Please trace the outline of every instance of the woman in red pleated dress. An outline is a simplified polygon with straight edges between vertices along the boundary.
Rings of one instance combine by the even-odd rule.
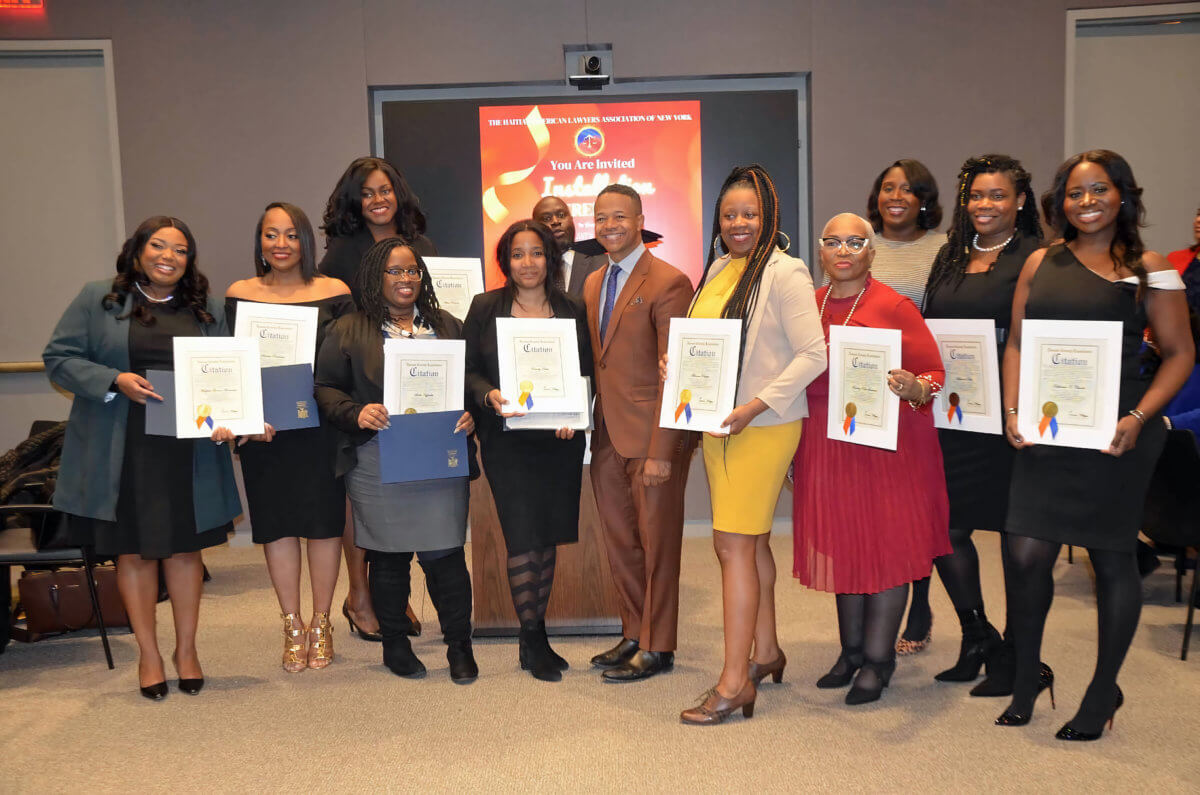
[[[902,336],[901,368],[888,371],[887,388],[901,401],[896,451],[892,451],[826,438],[829,388],[828,370],[808,386],[810,432],[802,435],[794,465],[794,575],[809,588],[836,593],[841,653],[830,671],[816,683],[819,688],[838,688],[854,683],[846,698],[847,705],[877,701],[895,669],[895,645],[911,581],[930,576],[933,558],[951,552],[948,536],[948,504],[940,450],[929,404],[945,378],[937,345],[913,302],[869,277],[874,251],[871,225],[859,216],[847,213],[833,217],[824,229],[818,248],[828,283],[815,295],[827,341],[831,324],[901,330]]]

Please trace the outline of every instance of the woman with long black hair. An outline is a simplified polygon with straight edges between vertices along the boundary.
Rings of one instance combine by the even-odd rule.
[[[730,435],[704,435],[703,452],[712,503],[714,547],[721,565],[724,620],[724,664],[718,683],[703,695],[700,704],[680,714],[684,724],[718,724],[739,707],[747,718],[753,713],[758,683],[767,676],[780,683],[787,662],[776,632],[774,591],[776,567],[769,543],[776,503],[808,413],[804,389],[826,368],[826,355],[809,271],[803,262],[784,253],[786,235],[781,234],[778,199],[772,179],[760,164],[734,168],[722,185],[713,213],[714,240],[688,316],[736,319],[742,324],[742,337],[735,408],[723,422]]]
[[[1142,597],[1135,548],[1147,488],[1167,432],[1159,413],[1191,373],[1194,354],[1182,281],[1162,255],[1144,249],[1138,230],[1144,218],[1141,190],[1127,161],[1112,150],[1092,150],[1069,158],[1058,168],[1047,204],[1062,243],[1034,252],[1025,263],[1015,289],[1011,326],[1004,359],[1004,398],[1007,440],[1017,449],[1006,527],[1009,543],[1006,582],[1009,604],[1009,631],[1015,645],[1016,667],[1011,704],[996,721],[997,725],[1017,726],[1029,723],[1038,694],[1053,685],[1053,671],[1039,662],[1045,621],[1053,595],[1052,567],[1063,543],[1086,547],[1097,579],[1098,653],[1095,671],[1076,715],[1055,735],[1062,740],[1096,740],[1124,701],[1116,679],[1138,624]],[[1107,451],[1037,445],[1021,436],[1017,422],[1022,324],[1026,318],[1120,322],[1123,326],[1118,423]],[[1141,366],[1142,338],[1148,325],[1157,341],[1161,362],[1153,376]]]

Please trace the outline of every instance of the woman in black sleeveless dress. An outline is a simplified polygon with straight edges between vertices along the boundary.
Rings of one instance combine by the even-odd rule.
[[[990,319],[995,322],[1000,361],[1008,333],[1017,278],[1028,256],[1042,244],[1039,216],[1029,174],[1016,159],[1000,154],[988,154],[966,160],[959,174],[957,202],[947,244],[940,250],[934,264],[923,305],[926,318]],[[962,629],[962,641],[956,665],[934,676],[938,681],[973,681],[986,661],[988,678],[972,691],[972,695],[1010,695],[1014,663],[1011,651],[986,617],[981,589],[978,554],[971,538],[974,529],[1004,531],[1014,451],[1003,436],[943,429],[938,431],[950,504],[950,538],[954,553],[934,559],[938,574],[956,610]]]
[[[1048,204],[1064,243],[1032,254],[1022,271],[1014,298],[1012,327],[1004,362],[1007,437],[1017,449],[1006,529],[1011,547],[1006,574],[1010,605],[1009,627],[1016,649],[1016,675],[1011,706],[995,721],[1000,725],[1025,725],[1041,690],[1052,686],[1053,672],[1039,663],[1042,635],[1053,592],[1052,567],[1063,543],[1086,547],[1096,576],[1100,645],[1095,672],[1076,715],[1055,736],[1065,740],[1096,740],[1124,700],[1116,679],[1137,626],[1142,598],[1134,548],[1148,484],[1166,436],[1159,412],[1189,376],[1194,355],[1181,279],[1161,254],[1144,250],[1137,229],[1144,215],[1141,194],[1128,163],[1114,151],[1094,150],[1072,157],[1058,169]],[[1026,319],[1117,321],[1123,325],[1118,423],[1110,447],[1104,451],[1034,445],[1019,433],[1016,417],[1022,320]],[[1147,325],[1157,341],[1162,360],[1153,376],[1144,371],[1139,352]]]

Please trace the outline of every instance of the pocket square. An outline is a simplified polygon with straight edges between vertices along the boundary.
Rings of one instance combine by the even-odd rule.
[[[641,296],[637,296],[632,300],[631,304],[639,304],[643,303],[643,299]]]

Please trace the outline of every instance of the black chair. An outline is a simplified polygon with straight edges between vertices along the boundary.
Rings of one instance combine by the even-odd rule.
[[[11,597],[10,570],[11,565],[37,566],[81,564],[84,569],[94,616],[97,622],[109,670],[115,667],[99,601],[94,572],[95,561],[92,551],[86,547],[70,547],[39,550],[36,543],[37,525],[58,513],[49,505],[0,505],[0,587],[3,591],[0,601],[5,607]],[[4,520],[11,515],[21,515],[28,517],[27,526],[4,528]],[[7,642],[9,609],[3,610],[4,624],[2,644]]]
[[[1176,601],[1180,599],[1187,551],[1188,547],[1200,547],[1200,487],[1200,451],[1191,430],[1169,430],[1163,452],[1157,464],[1147,495],[1143,524],[1143,533],[1160,547],[1172,547],[1177,549],[1176,581]],[[1180,660],[1186,660],[1193,623],[1197,592],[1199,568],[1193,575]]]

